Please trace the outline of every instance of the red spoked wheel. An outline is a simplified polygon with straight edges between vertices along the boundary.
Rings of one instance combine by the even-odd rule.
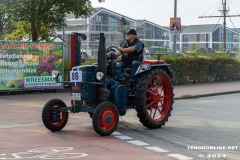
[[[58,112],[57,109],[60,109],[64,107],[67,107],[65,103],[62,101],[58,99],[53,99],[46,103],[42,111],[42,120],[46,128],[47,128],[52,131],[59,131],[63,129],[67,123],[68,119],[68,112]]]
[[[173,101],[173,88],[170,80],[168,75],[163,71],[159,69],[157,69],[152,71],[148,74],[144,76],[139,80],[139,84],[137,85],[136,98],[136,109],[141,123],[145,126],[149,128],[159,128],[163,125],[165,124],[171,114],[172,107]]]
[[[95,110],[92,118],[93,122],[93,125],[95,132],[102,136],[107,136],[112,134],[116,129],[118,124],[119,118],[119,116],[117,108],[113,103],[109,102],[103,102],[98,105]]]
[[[147,89],[146,102],[147,107],[149,116],[155,121],[162,121],[167,115],[169,111],[170,109],[171,111],[171,99],[172,97],[171,86],[169,83],[169,82],[166,77],[161,74],[158,74],[156,75],[150,79],[149,85]]]

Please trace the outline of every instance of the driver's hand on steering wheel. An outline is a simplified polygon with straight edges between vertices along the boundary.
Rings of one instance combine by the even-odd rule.
[[[111,56],[116,57],[117,57],[116,53],[113,51],[109,51],[111,52],[107,53],[107,57],[110,58]]]
[[[117,47],[117,49],[118,51],[123,52],[123,48],[121,47]]]

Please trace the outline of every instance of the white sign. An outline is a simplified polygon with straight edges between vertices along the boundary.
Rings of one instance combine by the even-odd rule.
[[[70,95],[72,100],[76,100],[74,101],[78,100],[81,100],[81,94],[79,93],[71,93]]]
[[[70,82],[82,82],[82,71],[70,71]]]

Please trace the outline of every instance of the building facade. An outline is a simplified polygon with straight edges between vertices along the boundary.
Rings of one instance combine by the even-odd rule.
[[[180,52],[181,51],[192,51],[200,49],[204,50],[211,49],[215,51],[222,51],[224,42],[223,35],[224,30],[223,25],[217,24],[209,24],[207,25],[191,25],[185,28],[180,34],[178,43]],[[240,50],[240,40],[239,42],[240,33],[236,30],[229,28],[227,28],[227,35],[226,50],[229,52],[235,52]]]
[[[137,20],[137,30],[139,39],[144,43],[146,48],[151,52],[159,52],[163,50],[170,50],[171,48],[171,38],[170,34],[169,29],[168,29],[164,27],[146,20]]]
[[[62,36],[64,33],[64,39],[66,43],[65,48],[65,55],[69,55],[68,56],[64,57],[69,59],[70,49],[70,40],[69,35],[74,32],[76,32],[86,34],[87,38],[87,40],[86,41],[82,41],[81,45],[82,47],[82,52],[88,52],[89,56],[96,55],[98,49],[99,41],[99,37],[100,33],[104,33],[106,38],[106,46],[119,46],[119,45],[123,40],[123,36],[122,32],[118,31],[120,30],[120,22],[123,15],[114,12],[104,8],[96,8],[96,11],[86,18],[80,18],[76,19],[72,14],[68,15],[66,21],[67,26],[63,28],[65,29],[57,32],[58,36]],[[128,29],[136,27],[136,22],[135,20],[125,16],[124,17],[126,21],[126,29]]]
[[[80,18],[76,19],[72,14],[68,15],[66,21],[67,26],[62,30],[57,31],[58,36],[62,36],[64,32],[64,36],[65,43],[65,58],[69,59],[70,51],[70,44],[69,35],[74,32],[83,33],[87,35],[87,40],[82,42],[82,51],[84,52],[86,51],[90,53],[90,55],[96,55],[98,49],[99,41],[98,42],[100,33],[104,33],[106,38],[106,46],[119,46],[123,41],[124,37],[121,26],[121,20],[123,16],[126,21],[126,30],[133,28],[138,31],[138,37],[142,40],[146,47],[150,49],[151,51],[156,52],[160,49],[166,48],[170,50],[171,46],[170,33],[168,29],[156,24],[146,20],[136,20],[112,11],[105,8],[96,8],[95,12],[90,15],[89,17],[85,18]]]
[[[137,30],[139,39],[144,43],[146,48],[152,53],[167,52],[171,52],[173,45],[173,36],[170,32],[169,27],[165,27],[151,22],[147,20],[136,20],[105,8],[96,8],[95,12],[90,15],[86,18],[79,18],[77,19],[71,14],[68,15],[66,21],[67,26],[61,30],[57,31],[58,36],[63,37],[65,44],[65,58],[70,60],[70,41],[69,35],[74,32],[83,33],[87,35],[87,40],[82,42],[82,52],[86,52],[88,56],[96,56],[98,48],[99,42],[99,37],[100,33],[104,33],[106,38],[106,46],[119,46],[123,41],[124,37],[123,30],[121,27],[121,19],[124,17],[126,21],[126,30],[133,28]],[[186,52],[190,52],[198,50],[206,50],[213,49],[216,51],[221,51],[223,47],[223,25],[217,24],[210,24],[206,25],[198,25],[182,26],[182,31],[177,37],[177,53]],[[240,50],[240,29],[235,29],[227,28],[227,51],[231,52],[235,52]]]

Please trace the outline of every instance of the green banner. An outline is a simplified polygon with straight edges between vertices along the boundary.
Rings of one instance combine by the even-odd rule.
[[[64,69],[63,62],[63,43],[35,43],[27,42],[5,41],[0,41],[0,90],[11,90],[34,89],[59,89],[63,87],[62,84],[56,83],[51,76],[51,72],[54,70],[58,70],[60,74],[59,80],[61,80],[63,76]]]

